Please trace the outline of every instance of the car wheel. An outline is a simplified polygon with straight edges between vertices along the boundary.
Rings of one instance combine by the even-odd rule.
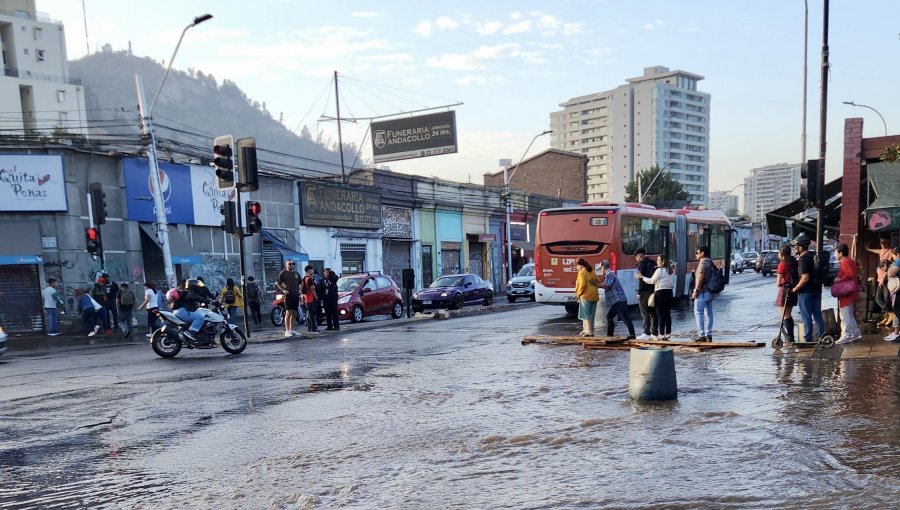
[[[483,304],[485,306],[491,306],[493,303],[493,299],[494,297],[492,293],[491,293],[484,299]]]
[[[403,314],[403,307],[402,303],[398,301],[394,305],[392,310],[391,317],[395,319],[401,318]]]
[[[508,302],[513,303],[515,303],[517,298],[513,296],[509,295],[507,297]]]
[[[449,307],[452,309],[458,309],[462,308],[463,304],[464,304],[462,294],[458,294],[454,297],[452,305]]]
[[[351,311],[351,322],[356,323],[361,322],[364,316],[364,312],[361,306],[357,305],[354,305]]]

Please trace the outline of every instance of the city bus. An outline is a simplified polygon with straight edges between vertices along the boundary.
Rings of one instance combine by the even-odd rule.
[[[721,211],[664,210],[641,204],[600,202],[583,204],[576,207],[547,209],[540,212],[535,235],[535,297],[537,302],[565,306],[568,313],[577,312],[577,303],[574,292],[578,259],[583,258],[597,270],[604,259],[609,260],[625,290],[629,305],[637,303],[637,281],[634,276],[637,264],[634,253],[643,247],[651,259],[662,253],[668,254],[674,267],[676,283],[673,290],[675,299],[690,295],[690,274],[696,266],[695,249],[700,246],[709,245],[713,262],[724,270],[726,282],[730,275],[731,251],[731,223]]]

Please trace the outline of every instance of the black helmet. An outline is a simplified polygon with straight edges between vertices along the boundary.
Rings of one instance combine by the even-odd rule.
[[[798,235],[790,242],[791,246],[808,248],[811,243],[811,239],[803,232]]]
[[[192,278],[185,280],[185,289],[197,288],[198,285],[201,284],[201,281],[197,279]]]

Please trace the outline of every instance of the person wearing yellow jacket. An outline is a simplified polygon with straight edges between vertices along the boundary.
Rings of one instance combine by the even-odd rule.
[[[228,311],[230,324],[235,324],[236,317],[238,308],[243,311],[244,303],[243,296],[240,287],[236,285],[232,278],[227,278],[225,287],[222,290],[220,296],[220,300],[227,309]]]
[[[578,303],[578,317],[583,323],[583,330],[580,335],[584,337],[594,336],[594,324],[599,294],[598,289],[599,281],[592,267],[581,257],[577,262],[579,269],[576,280],[575,293]]]

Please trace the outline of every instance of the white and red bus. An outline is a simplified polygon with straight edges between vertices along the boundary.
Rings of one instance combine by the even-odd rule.
[[[537,225],[534,245],[536,286],[535,291],[537,302],[564,306],[571,313],[578,309],[574,291],[577,269],[576,261],[581,257],[598,269],[602,260],[609,259],[626,292],[629,304],[637,304],[637,289],[635,252],[643,247],[651,259],[662,253],[668,254],[675,268],[676,282],[674,293],[676,298],[690,295],[689,274],[696,266],[695,249],[700,246],[709,246],[713,262],[724,269],[726,282],[730,275],[731,243],[731,223],[721,211],[663,210],[640,204],[601,202],[582,204],[577,207],[548,209],[540,212]]]

